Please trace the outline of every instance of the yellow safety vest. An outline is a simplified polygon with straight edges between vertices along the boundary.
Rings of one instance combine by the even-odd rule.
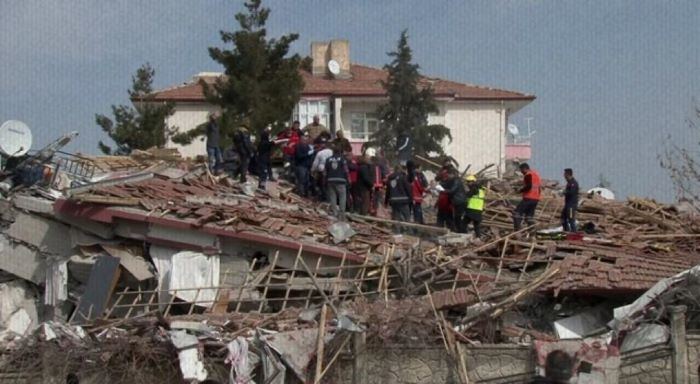
[[[479,211],[483,211],[485,202],[485,193],[486,195],[485,189],[479,187],[478,193],[470,197],[467,202],[467,209],[475,210]]]

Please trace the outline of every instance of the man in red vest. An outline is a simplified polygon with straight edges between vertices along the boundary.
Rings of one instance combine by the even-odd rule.
[[[537,205],[540,199],[541,187],[541,182],[539,174],[533,170],[532,171],[527,163],[521,163],[519,168],[524,177],[524,185],[521,189],[522,199],[515,209],[513,213],[514,230],[517,231],[521,228],[521,224],[524,218],[528,225],[534,225],[534,216]]]

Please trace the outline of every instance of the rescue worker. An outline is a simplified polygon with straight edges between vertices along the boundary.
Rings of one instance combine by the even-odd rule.
[[[345,213],[347,201],[347,187],[349,175],[347,161],[340,147],[333,146],[332,155],[326,160],[324,168],[325,183],[330,205],[331,214],[343,222],[345,219]]]
[[[454,211],[452,206],[450,203],[450,199],[448,194],[441,186],[441,183],[448,180],[450,171],[453,167],[451,161],[447,160],[437,174],[435,178],[435,182],[440,184],[438,184],[442,190],[439,190],[438,197],[436,202],[437,218],[437,226],[441,228],[446,228],[450,230],[454,230]]]
[[[524,183],[523,187],[519,191],[522,195],[522,199],[513,212],[514,230],[516,231],[520,230],[523,220],[525,220],[529,226],[534,225],[534,216],[536,208],[540,199],[541,191],[541,182],[539,174],[530,168],[526,162],[519,165],[520,172],[524,175],[523,183]]]
[[[484,209],[486,190],[477,180],[476,175],[468,175],[466,178],[468,190],[467,191],[467,204],[464,216],[464,222],[463,226],[465,230],[468,230],[469,223],[473,223],[474,231],[476,237],[481,237],[481,230],[482,214]]]
[[[466,233],[466,229],[464,227],[464,216],[466,209],[467,198],[465,188],[457,170],[453,168],[450,169],[448,179],[440,184],[449,197],[449,200],[453,210],[453,218],[456,233]]]
[[[309,143],[309,139],[308,135],[301,136],[301,138],[299,143],[295,145],[295,149],[293,161],[294,165],[295,175],[296,193],[304,197],[309,197],[310,177],[310,170],[314,157],[314,148]]]
[[[333,141],[333,145],[338,146],[344,154],[345,153],[352,153],[352,147],[348,139],[344,137],[344,133],[343,130],[340,130],[336,131],[336,137]]]
[[[359,163],[357,159],[352,155],[352,152],[345,152],[341,144],[337,147],[340,148],[346,160],[348,168],[349,174],[349,178],[347,186],[347,211],[354,212],[358,211],[359,200],[357,192],[357,188],[359,175]]]
[[[310,142],[316,144],[316,140],[323,134],[327,139],[330,139],[330,133],[324,125],[320,123],[320,119],[319,115],[314,115],[312,123],[310,123],[303,128],[303,132],[308,134],[310,137]]]
[[[300,136],[299,121],[295,120],[290,127],[286,128],[276,136],[276,142],[280,144],[283,154],[284,167],[286,176],[290,181],[294,181],[294,166],[295,146],[300,142]]]
[[[411,208],[413,216],[413,221],[418,224],[424,224],[424,221],[422,207],[423,197],[428,186],[427,180],[424,174],[422,173],[420,164],[415,164],[412,160],[408,160],[406,165],[408,172],[408,182],[411,184],[412,194]]]
[[[576,215],[578,203],[579,185],[573,174],[573,170],[567,167],[564,171],[564,176],[567,183],[563,193],[565,202],[564,207],[561,213],[561,220],[564,232],[577,232],[576,219]]]
[[[264,190],[267,179],[272,179],[272,174],[270,164],[270,159],[274,144],[270,139],[271,126],[268,126],[261,132],[259,141],[257,147],[257,156],[256,158],[258,170],[259,183],[258,188]]]
[[[358,170],[358,179],[355,186],[356,194],[356,211],[361,215],[366,215],[369,213],[370,205],[370,199],[374,185],[375,169],[374,165],[371,162],[369,157],[366,153],[360,158]]]
[[[391,209],[392,220],[406,222],[410,221],[410,210],[411,188],[404,171],[402,165],[397,165],[395,168],[393,173],[387,178],[387,188],[385,198],[385,204],[390,205]]]
[[[221,170],[224,162],[220,145],[220,129],[216,120],[218,116],[212,112],[209,116],[209,120],[206,126],[206,148],[208,160],[209,171],[213,174],[218,174]]]
[[[255,156],[255,150],[250,138],[249,127],[245,124],[241,124],[235,134],[234,132],[233,143],[239,158],[239,167],[237,172],[240,176],[240,182],[244,184],[247,180],[247,174],[251,159]]]

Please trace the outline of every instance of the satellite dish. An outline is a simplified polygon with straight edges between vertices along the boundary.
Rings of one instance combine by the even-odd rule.
[[[7,157],[12,157],[25,155],[31,147],[32,143],[32,133],[28,126],[23,122],[15,120],[9,120],[0,125],[0,153]]]
[[[340,72],[340,67],[339,63],[335,60],[330,60],[328,63],[328,68],[331,74],[335,76],[337,76]]]
[[[518,136],[519,134],[519,130],[517,126],[515,124],[509,123],[507,126],[507,128],[510,134],[514,136]]]

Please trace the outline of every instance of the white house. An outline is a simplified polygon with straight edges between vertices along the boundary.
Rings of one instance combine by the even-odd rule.
[[[379,125],[375,112],[379,104],[386,100],[386,94],[380,82],[386,78],[385,70],[350,63],[348,40],[334,40],[330,42],[315,42],[311,44],[312,71],[301,71],[305,84],[301,99],[289,118],[300,120],[302,128],[317,114],[321,117],[321,122],[333,131],[342,129],[357,151]],[[534,100],[536,96],[505,90],[460,83],[434,78],[424,77],[421,83],[432,86],[440,112],[429,117],[430,123],[443,124],[451,129],[453,141],[446,145],[446,152],[457,160],[462,167],[470,163],[475,170],[491,163],[497,164],[499,174],[505,170],[508,148],[506,127],[510,116]],[[221,73],[205,73],[197,74],[191,81],[181,85],[157,91],[152,95],[154,101],[166,101],[175,103],[175,112],[169,119],[168,123],[179,128],[181,132],[187,131],[206,121],[208,113],[217,109],[205,100],[199,80],[213,82]],[[179,149],[183,156],[190,157],[206,154],[203,138],[185,147],[172,143],[167,144]],[[530,153],[519,148],[519,154]]]

